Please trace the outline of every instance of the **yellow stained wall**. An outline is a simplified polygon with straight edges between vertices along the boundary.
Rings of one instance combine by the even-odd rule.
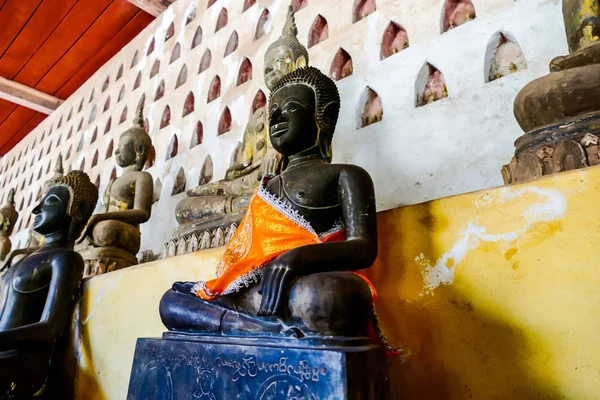
[[[403,354],[389,360],[393,399],[600,399],[600,272],[598,268],[600,231],[600,167],[556,175],[521,185],[491,189],[383,212],[379,216],[380,254],[376,263],[368,272],[379,292],[377,311],[391,342],[405,349]],[[75,331],[79,366],[76,389],[79,399],[123,399],[126,394],[136,337],[160,336],[164,329],[158,316],[158,300],[173,281],[208,279],[223,249],[216,249],[147,264],[94,278],[87,282]]]

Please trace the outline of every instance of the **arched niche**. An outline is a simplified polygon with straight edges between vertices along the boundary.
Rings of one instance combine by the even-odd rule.
[[[89,119],[88,123],[92,123],[95,120],[97,112],[97,107],[98,106],[94,105],[91,110]]]
[[[184,117],[188,115],[194,111],[195,107],[195,100],[194,95],[192,91],[189,91],[188,95],[186,97],[184,104],[182,115],[182,117]]]
[[[199,120],[196,124],[190,143],[190,148],[192,148],[202,143],[203,141],[203,125]]]
[[[151,54],[154,50],[155,46],[155,38],[153,37],[150,42],[146,53],[147,56]]]
[[[165,35],[165,42],[167,41],[174,36],[175,32],[175,27],[174,22],[171,22],[171,23],[168,28]]]
[[[131,68],[135,67],[138,63],[139,59],[139,51],[136,50],[132,59],[130,67]]]
[[[155,203],[159,201],[162,190],[162,183],[160,179],[161,178],[156,178],[153,189],[153,203]]]
[[[239,69],[238,74],[237,81],[236,85],[239,86],[248,81],[252,79],[252,64],[250,60],[246,57],[242,62]]]
[[[95,183],[94,183],[98,190],[100,187],[100,175],[98,175],[95,180]]]
[[[127,117],[127,114],[128,110],[126,105],[123,109],[123,110],[119,119],[119,124],[121,124],[126,121]]]
[[[174,157],[178,154],[178,139],[177,135],[173,135],[169,143],[166,155],[165,160],[168,160]]]
[[[230,161],[230,166],[232,166],[236,165],[240,163],[243,155],[243,146],[242,142],[238,142],[238,143],[231,156]]]
[[[96,166],[98,162],[98,150],[96,150],[94,154],[92,162],[91,167],[92,168]]]
[[[88,102],[89,103],[90,103],[94,100],[95,90],[96,89],[92,88]]]
[[[361,97],[361,101],[362,107],[361,106],[362,113],[360,116],[360,123],[359,127],[364,128],[364,127],[378,122],[383,119],[383,105],[379,96],[374,90],[367,86],[364,91]]]
[[[67,140],[69,140],[72,136],[73,131],[73,127],[72,125],[69,129],[66,139]]]
[[[133,90],[137,89],[141,84],[141,77],[142,79],[141,70],[137,75],[134,83]]]
[[[67,122],[69,122],[71,120],[73,112],[73,108],[71,107],[68,114],[67,118]]]
[[[484,69],[484,74],[485,82],[490,82],[516,72],[527,68],[527,62],[522,50],[518,43],[509,33],[498,32],[491,37],[486,50]]]
[[[176,89],[186,83],[187,79],[187,68],[186,64],[184,64],[181,69],[177,78],[175,89],[176,87]]]
[[[376,0],[355,0],[353,6],[353,23],[357,22],[376,11]]]
[[[230,111],[228,107],[225,107],[220,117],[218,127],[218,134],[219,136],[231,130],[232,120]]]
[[[114,141],[112,140],[110,141],[105,154],[105,160],[110,158],[111,157],[112,157],[114,150],[113,151],[114,145]]]
[[[118,70],[116,77],[116,81],[117,81],[123,76],[124,70],[123,64],[121,64]]]
[[[111,127],[111,123],[112,117],[109,117],[105,126],[105,129],[103,134],[105,135],[106,134],[110,131]]]
[[[266,96],[263,91],[259,89],[256,94],[253,100],[252,105],[251,113],[253,114],[260,108],[266,107],[267,101]]]
[[[421,69],[417,77],[415,85],[415,90],[416,106],[418,107],[423,106],[448,97],[448,93],[444,77],[441,71],[431,64],[426,62]]]
[[[208,155],[205,160],[201,169],[199,181],[199,185],[203,185],[209,183],[213,178],[213,164],[212,159],[210,155]]]
[[[170,107],[167,105],[165,108],[161,117],[161,121],[159,129],[162,129],[170,124],[171,114]]]
[[[228,24],[228,15],[227,8],[223,7],[220,12],[217,21],[215,32],[217,32]]]
[[[93,144],[97,139],[98,129],[96,126],[95,128],[92,135],[90,142],[90,144]]]
[[[83,107],[83,103],[84,101],[82,98],[78,107],[78,112],[81,112]]]
[[[108,89],[110,82],[110,81],[109,77],[107,77],[104,82],[102,88],[102,92],[104,92]],[[61,120],[62,122],[62,119]]]
[[[249,9],[252,6],[256,3],[256,0],[244,0],[243,4],[243,8],[242,13]]]
[[[64,159],[69,159],[71,155],[72,145],[70,145],[68,149],[66,154],[66,158]]]
[[[190,23],[196,18],[196,7],[194,3],[192,3],[187,13],[185,25],[187,26]]]
[[[208,94],[207,99],[207,103],[209,103],[216,99],[216,98],[220,97],[221,87],[221,82],[220,78],[217,74],[213,79],[210,85]]]
[[[154,101],[156,101],[160,99],[164,96],[165,88],[165,84],[164,80],[161,80],[158,86],[155,94]]]
[[[199,74],[205,71],[209,68],[211,64],[211,60],[212,56],[211,55],[211,51],[207,48],[201,59],[198,74]]]
[[[110,99],[111,101],[110,95],[108,95],[103,108],[103,112],[105,112],[109,110],[110,106]]]
[[[124,98],[125,92],[125,85],[123,84],[119,92],[117,102],[118,103]]]
[[[191,48],[193,49],[202,43],[203,35],[202,27],[198,26],[195,32],[192,42]]]
[[[225,57],[234,52],[238,47],[238,35],[237,31],[234,30],[231,35],[227,43],[225,50],[224,57]]]
[[[409,46],[409,42],[407,33],[405,29],[399,24],[393,21],[390,21],[385,30],[383,35],[381,49],[381,58],[382,60],[391,56],[401,51]]]
[[[80,132],[82,130],[83,122],[84,121],[83,118],[82,118],[79,123],[78,126],[77,131]]]
[[[160,60],[158,59],[156,59],[152,65],[149,77],[152,78],[159,73],[160,67]]]
[[[80,165],[79,169],[80,171],[84,171],[85,169],[85,157],[83,157],[81,162]],[[45,172],[48,173],[48,172],[49,171]]]
[[[216,3],[216,0],[208,0],[207,5],[207,9],[209,8]]]
[[[330,77],[335,81],[343,79],[353,74],[353,65],[351,56],[343,49],[341,47],[336,54],[332,62],[330,70]]]
[[[180,58],[181,54],[181,47],[180,43],[176,43],[172,51],[170,61],[169,63],[171,64]]]
[[[294,12],[296,12],[303,8],[305,8],[308,4],[308,0],[292,0],[292,7]]]
[[[78,145],[78,146],[76,150],[76,153],[78,153],[82,151],[84,143],[84,137],[82,134]]]
[[[317,15],[311,26],[309,33],[308,40],[308,49],[319,43],[327,39],[328,39],[328,24],[326,19],[322,15]]]
[[[109,177],[109,180],[108,181],[110,182],[115,180],[117,176],[116,168],[113,168]]]
[[[257,40],[266,34],[267,29],[266,31],[267,26],[271,19],[269,10],[265,8],[262,12],[259,18],[256,28],[255,33],[254,40]]]
[[[443,33],[458,26],[459,26],[476,18],[476,12],[471,0],[446,0],[442,10],[442,15],[441,32]]]
[[[181,193],[185,191],[186,183],[186,179],[185,172],[183,168],[184,167],[180,167],[176,176],[174,182],[171,194],[171,196],[174,196]]]
[[[145,104],[145,93],[142,93],[138,102],[137,108],[142,109],[142,111],[143,111]]]

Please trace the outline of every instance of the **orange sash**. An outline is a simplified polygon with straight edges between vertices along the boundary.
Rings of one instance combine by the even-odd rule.
[[[243,288],[258,283],[264,267],[277,256],[287,251],[304,245],[343,240],[345,239],[345,232],[341,224],[322,234],[318,235],[306,220],[288,204],[266,190],[265,185],[269,178],[265,177],[251,200],[245,215],[217,265],[216,278],[205,282],[198,282],[193,289],[196,295],[202,299],[209,300],[238,291]]]

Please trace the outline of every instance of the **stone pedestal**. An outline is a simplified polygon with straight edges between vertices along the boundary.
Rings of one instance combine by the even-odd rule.
[[[381,400],[390,399],[385,354],[384,349],[365,340],[350,342],[335,341],[320,343],[288,339],[246,338],[177,335],[166,333],[162,339],[138,339],[129,386],[127,400],[158,399],[196,399],[217,400],[226,399],[277,400],[281,399],[332,400],[342,399]]]
[[[80,253],[84,260],[85,264],[83,277],[88,278],[139,264],[137,258],[132,254],[122,249],[115,247],[94,247],[85,243],[84,244],[75,246],[75,250]]]

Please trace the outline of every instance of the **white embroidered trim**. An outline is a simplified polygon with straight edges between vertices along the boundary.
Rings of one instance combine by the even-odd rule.
[[[321,241],[325,238],[332,235],[345,229],[345,225],[341,219],[336,221],[332,227],[327,231],[319,234],[319,238]]]
[[[205,281],[198,282],[192,287],[191,292],[195,295],[201,290],[205,293],[210,297],[221,296],[230,294],[234,292],[238,292],[244,288],[248,288],[253,285],[259,283],[261,278],[263,274],[264,268],[267,265],[265,264],[261,266],[252,270],[236,279],[220,294],[211,292],[207,287]]]
[[[302,228],[313,234],[316,237],[320,237],[319,236],[310,224],[298,211],[293,209],[291,205],[277,196],[273,194],[266,189],[266,183],[272,178],[269,176],[264,176],[257,193],[261,198],[272,206],[278,211],[285,215],[290,220]]]

